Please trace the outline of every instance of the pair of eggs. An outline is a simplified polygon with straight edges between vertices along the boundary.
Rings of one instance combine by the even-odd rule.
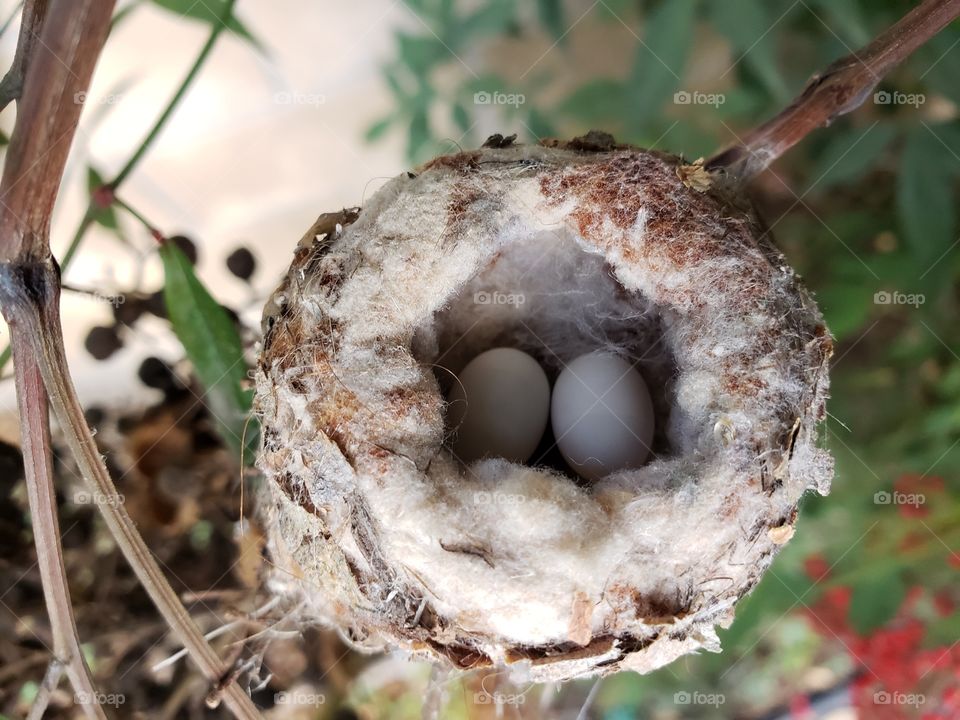
[[[557,447],[570,467],[586,480],[595,480],[619,470],[641,467],[649,455],[654,432],[654,411],[648,388],[637,370],[620,357],[600,351],[583,355],[566,365],[558,377],[552,392],[545,372],[533,357],[519,350],[503,347],[487,351],[474,358],[463,370],[448,395],[448,421],[455,434],[451,449],[462,461],[467,462],[487,457],[497,457],[520,463],[529,461],[540,445],[549,419]]]

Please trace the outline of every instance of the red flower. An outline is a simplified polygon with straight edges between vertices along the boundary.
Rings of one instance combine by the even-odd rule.
[[[943,478],[935,476],[929,476],[912,473],[902,474],[895,482],[893,486],[895,491],[905,494],[924,495],[930,495],[943,492],[945,486]]]
[[[840,637],[845,643],[854,641],[854,635],[847,622],[848,611],[853,591],[848,587],[841,586],[827,589],[816,603],[807,608],[807,613],[816,629],[828,637],[832,635]]]
[[[939,615],[944,617],[948,616],[954,611],[956,606],[948,590],[942,590],[935,594],[933,599],[935,608]]]
[[[829,575],[830,565],[823,555],[819,554],[814,554],[806,558],[803,563],[805,572],[808,577],[815,582],[817,582],[825,578]]]
[[[806,695],[799,694],[792,697],[790,701],[790,716],[796,720],[803,720],[811,717],[811,704],[809,699]]]

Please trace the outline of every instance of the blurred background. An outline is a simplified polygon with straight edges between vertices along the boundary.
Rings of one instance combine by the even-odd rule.
[[[64,273],[64,327],[75,380],[133,517],[205,630],[224,627],[222,654],[244,653],[255,696],[271,718],[657,718],[960,718],[960,427],[960,241],[956,213],[960,172],[960,27],[956,22],[885,79],[861,108],[807,139],[752,183],[755,201],[780,247],[816,295],[837,342],[825,439],[838,460],[832,495],[804,500],[797,534],[721,636],[724,652],[685,658],[647,677],[629,674],[557,687],[513,687],[505,677],[449,677],[398,657],[361,657],[346,649],[332,633],[258,621],[255,589],[262,539],[242,518],[240,472],[202,406],[163,298],[164,270],[145,222],[178,241],[207,290],[234,324],[250,359],[254,353],[262,304],[287,267],[294,246],[319,213],[362,204],[386,179],[433,156],[476,146],[496,131],[529,142],[604,129],[624,141],[697,159],[727,144],[789,103],[812,73],[861,46],[916,4],[902,0],[375,0],[351,3],[242,0],[174,112],[108,208],[98,188],[124,168],[178,88],[227,8],[226,0],[136,0],[122,3],[89,93],[53,226],[54,249],[61,261],[85,215],[90,223]],[[100,687],[113,691],[117,717],[224,717],[202,704],[206,689],[181,661],[155,667],[178,650],[113,545],[65,452],[58,454],[65,552],[82,637]],[[7,364],[0,392],[0,711],[13,718],[28,710],[46,667],[49,639],[22,485],[13,386]],[[0,1],[0,56],[8,67],[16,44],[18,3]],[[72,717],[77,713],[65,683],[51,703],[50,717]],[[12,104],[0,116],[4,146],[16,114]]]

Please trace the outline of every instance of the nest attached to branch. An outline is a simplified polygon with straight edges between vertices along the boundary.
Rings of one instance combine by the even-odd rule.
[[[798,502],[806,490],[828,493],[833,459],[816,444],[824,408],[832,341],[815,304],[748,210],[716,188],[703,170],[669,155],[614,144],[608,136],[593,133],[573,141],[525,147],[495,136],[483,149],[440,157],[387,183],[363,209],[322,216],[297,248],[292,266],[264,312],[265,336],[257,374],[257,411],[264,427],[260,465],[267,478],[261,502],[276,570],[267,581],[272,591],[297,597],[308,619],[335,626],[357,646],[374,650],[395,647],[460,668],[511,667],[519,680],[561,680],[628,669],[645,673],[697,649],[720,650],[715,628],[729,626],[736,602],[752,589],[795,528]],[[555,461],[532,467],[493,458],[463,466],[448,449],[444,389],[473,356],[502,344],[528,351],[555,377],[564,364],[589,350],[608,349],[636,363],[652,392],[657,420],[653,459],[586,485]]]

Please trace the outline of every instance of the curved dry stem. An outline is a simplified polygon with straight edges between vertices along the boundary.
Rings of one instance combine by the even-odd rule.
[[[56,688],[64,671],[64,665],[58,660],[54,658],[50,663],[42,681],[39,687],[38,692],[27,716],[26,720],[41,720],[46,710],[53,692]]]
[[[59,669],[54,677],[49,670],[45,681],[55,685],[62,672],[66,672],[88,718],[104,719],[105,715],[95,700],[97,696],[93,679],[81,649],[64,565],[54,486],[47,397],[40,372],[33,358],[29,345],[19,342],[14,345],[18,406],[20,417],[26,484],[38,565],[52,633],[54,658],[49,669]],[[22,334],[11,329],[15,338],[22,339]]]
[[[704,164],[709,171],[723,172],[737,180],[746,180],[760,172],[815,129],[829,125],[834,119],[859,107],[872,92],[881,79],[960,14],[960,0],[925,0],[861,50],[839,60],[811,78],[802,92],[791,104],[775,117],[748,133],[735,144],[716,154]]]

